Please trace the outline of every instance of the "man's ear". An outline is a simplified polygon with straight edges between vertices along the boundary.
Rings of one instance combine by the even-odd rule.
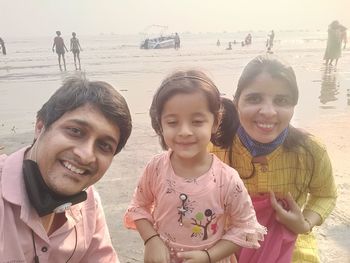
[[[45,128],[44,123],[41,119],[37,118],[37,120],[35,126],[35,139],[37,139],[42,132],[43,132]]]

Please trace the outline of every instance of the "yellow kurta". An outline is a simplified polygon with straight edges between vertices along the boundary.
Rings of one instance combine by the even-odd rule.
[[[237,135],[236,135],[233,141],[233,168],[236,169],[243,180],[248,191],[252,197],[262,193],[275,192],[276,196],[285,196],[289,191],[300,207],[313,211],[319,214],[323,221],[331,212],[335,205],[337,193],[330,160],[328,155],[324,146],[312,137],[306,141],[310,152],[301,147],[291,150],[286,150],[282,145],[258,162],[252,163],[252,157],[248,150],[243,146]],[[320,262],[317,251],[317,245],[313,234],[307,235],[299,235],[297,240],[292,262]],[[225,163],[229,164],[228,151],[212,146],[211,151],[219,157]],[[255,170],[253,177],[252,175],[253,169]]]

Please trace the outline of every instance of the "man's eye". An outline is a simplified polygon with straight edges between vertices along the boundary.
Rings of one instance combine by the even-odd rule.
[[[114,152],[114,149],[112,145],[108,143],[104,142],[100,142],[99,145],[102,150],[102,151],[107,152]]]
[[[82,134],[82,133],[81,129],[74,127],[70,127],[67,129],[70,135],[75,136],[81,136]]]

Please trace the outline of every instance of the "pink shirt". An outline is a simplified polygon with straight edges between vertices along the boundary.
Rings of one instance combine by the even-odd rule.
[[[125,227],[135,229],[135,220],[142,219],[147,219],[153,224],[155,229],[171,251],[194,250],[209,248],[221,239],[229,240],[240,246],[255,248],[259,247],[258,241],[263,239],[266,230],[258,223],[251,200],[243,183],[236,171],[222,162],[214,154],[212,165],[208,172],[195,179],[186,179],[176,175],[171,165],[170,158],[171,150],[153,158],[147,165],[135,191],[132,201],[124,217]]]
[[[65,212],[67,220],[63,225],[50,235],[48,236],[35,209],[30,204],[26,192],[23,178],[22,167],[24,153],[26,149],[24,148],[8,156],[4,155],[0,155],[0,263],[5,263],[14,262],[18,263],[25,262],[34,262],[34,247],[32,237],[32,231],[33,229],[36,250],[40,263],[51,263],[66,262],[72,254],[72,257],[69,262],[119,262],[117,255],[112,246],[100,199],[93,187],[87,188],[87,200],[79,204],[73,206]],[[73,250],[77,242],[75,251]]]

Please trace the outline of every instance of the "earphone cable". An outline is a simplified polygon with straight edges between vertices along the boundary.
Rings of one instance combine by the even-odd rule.
[[[35,253],[34,259],[34,263],[40,263],[39,260],[39,258],[36,251],[36,247],[35,243],[34,234],[33,230],[31,230],[33,246],[34,248],[34,255]],[[77,246],[77,239],[78,239],[77,235],[77,231],[76,226],[74,226],[75,234],[75,245],[72,253],[66,262],[67,263],[70,261],[74,254],[76,250]]]
[[[35,256],[34,257],[34,261],[35,263],[39,263],[39,259],[37,255],[35,242],[34,238],[34,234],[33,229],[31,229],[32,237],[33,246],[34,248],[34,252]]]
[[[77,235],[77,231],[76,226],[74,226],[75,232],[75,244],[74,249],[71,255],[66,262],[67,263],[68,263],[73,256],[76,250],[77,244],[77,238],[78,240]]]

